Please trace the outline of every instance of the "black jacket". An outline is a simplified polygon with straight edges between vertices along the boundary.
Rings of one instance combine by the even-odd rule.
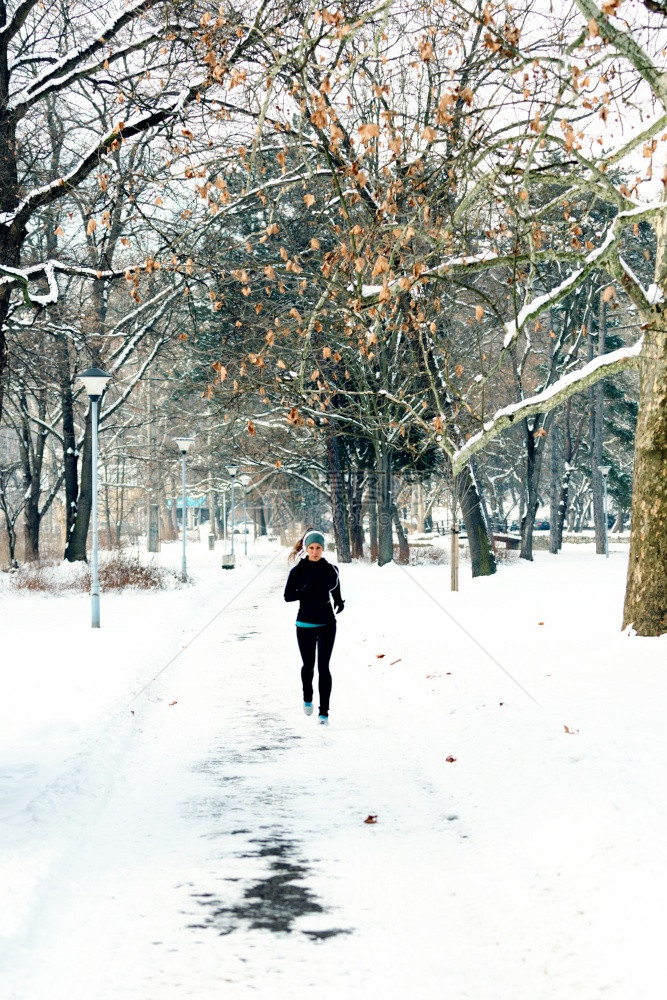
[[[340,590],[338,568],[322,557],[316,562],[303,557],[289,573],[283,598],[288,602],[296,601],[300,602],[297,620],[315,625],[335,623],[335,618],[332,608],[332,600],[336,612],[343,611],[344,604]]]

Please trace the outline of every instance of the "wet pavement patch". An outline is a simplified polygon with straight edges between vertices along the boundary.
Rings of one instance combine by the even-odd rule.
[[[233,642],[246,640],[258,634],[259,632],[245,629],[244,631],[235,634],[228,637],[227,642],[233,641]]]
[[[277,933],[292,933],[294,922],[299,918],[326,913],[325,909],[305,884],[310,870],[298,857],[298,844],[294,841],[278,835],[250,841],[256,847],[241,854],[242,859],[257,858],[269,862],[267,873],[245,888],[242,900],[228,906],[219,895],[209,892],[198,892],[190,894],[204,911],[203,920],[187,925],[192,929],[212,929],[223,935],[228,935],[239,929],[262,929]],[[313,941],[321,941],[350,931],[337,928],[302,932]]]

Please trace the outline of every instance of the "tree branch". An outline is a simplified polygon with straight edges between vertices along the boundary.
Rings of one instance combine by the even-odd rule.
[[[464,446],[455,453],[452,459],[452,469],[454,475],[458,474],[474,454],[482,449],[507,428],[532,415],[551,411],[571,396],[595,384],[602,379],[626,368],[638,366],[644,338],[640,338],[631,348],[624,348],[596,358],[578,370],[567,374],[540,393],[498,410],[492,420],[488,421],[480,432],[469,439]]]

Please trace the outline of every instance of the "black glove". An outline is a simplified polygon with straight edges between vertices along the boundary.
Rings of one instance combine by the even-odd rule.
[[[334,609],[336,613],[340,613],[343,611],[344,607],[344,603],[342,600],[340,601],[334,605]]]

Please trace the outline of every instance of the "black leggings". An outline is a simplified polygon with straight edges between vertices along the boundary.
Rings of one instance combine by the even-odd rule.
[[[313,682],[316,652],[317,656],[319,696],[320,700],[319,713],[326,716],[329,711],[329,703],[332,686],[332,680],[329,668],[330,659],[334,644],[336,632],[336,623],[310,628],[296,627],[297,639],[302,659],[301,675],[303,690],[303,697],[305,702],[313,702]]]

